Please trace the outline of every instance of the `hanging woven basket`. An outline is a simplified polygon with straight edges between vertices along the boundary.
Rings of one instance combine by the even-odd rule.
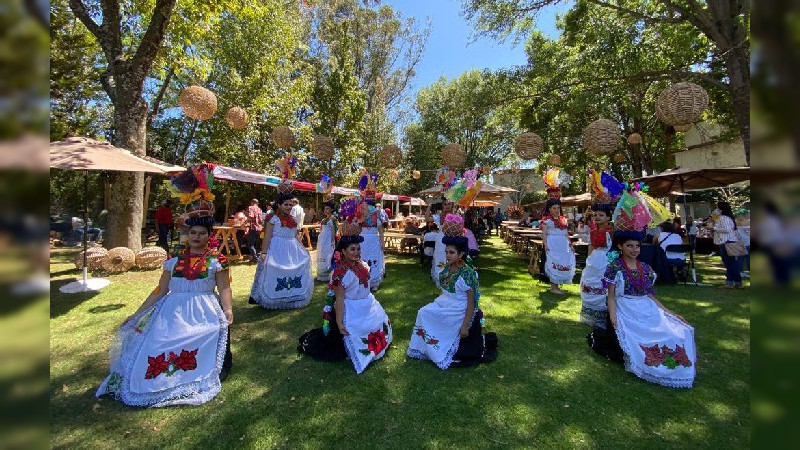
[[[618,153],[613,156],[613,161],[616,163],[621,163],[625,161],[625,157],[623,154],[619,153]]]
[[[276,146],[276,147],[284,149],[291,148],[295,143],[295,137],[291,129],[287,126],[282,125],[274,127],[270,135],[271,139],[272,139]]]
[[[555,155],[555,154],[549,157],[548,161],[550,165],[557,166],[561,164],[561,158],[559,155]]]
[[[217,112],[217,97],[213,92],[201,86],[194,85],[186,88],[179,94],[178,102],[182,109],[185,115],[193,119],[200,120],[206,120],[212,117]]]
[[[108,252],[102,262],[102,269],[108,272],[117,273],[125,272],[135,265],[135,254],[131,249],[124,247],[117,247],[108,251]]]
[[[86,266],[89,271],[94,271],[102,268],[102,263],[108,252],[104,247],[93,247],[86,250]],[[83,269],[84,257],[84,252],[82,251],[75,256],[74,261],[75,266],[79,269]]]
[[[543,152],[543,140],[538,134],[530,132],[526,132],[519,135],[515,140],[514,147],[515,151],[520,158],[527,160],[536,158]]]
[[[331,137],[322,135],[316,135],[312,142],[312,152],[317,159],[322,160],[330,160],[334,157],[334,153],[335,147],[333,139]]]
[[[636,133],[631,133],[627,138],[628,145],[629,144],[634,145],[638,145],[642,143],[642,137],[640,134]]]
[[[656,105],[656,114],[659,119],[666,124],[674,126],[679,125],[687,125],[693,123],[698,120],[709,104],[709,96],[705,89],[696,84],[688,82],[680,82],[672,85],[663,90],[658,97]]]
[[[379,163],[384,166],[393,167],[399,166],[402,162],[402,152],[399,146],[392,144],[388,144],[382,148],[379,154]]]
[[[399,172],[398,171],[393,169],[394,170],[391,170],[389,175],[392,180],[396,180],[398,178],[399,174]]]
[[[167,258],[167,252],[161,247],[154,246],[152,247],[146,247],[135,253],[135,266],[140,269],[149,270],[160,268],[162,264]]]
[[[246,128],[249,123],[249,116],[247,112],[242,108],[237,106],[229,109],[225,116],[226,121],[231,128],[237,130],[241,130]]]
[[[617,150],[621,137],[621,133],[618,127],[613,121],[606,119],[598,119],[587,126],[583,131],[583,145],[587,150],[596,155],[602,155],[611,153]]]
[[[420,178],[421,174],[419,170],[413,170],[412,174],[412,178],[415,179],[415,180]]]
[[[463,146],[457,143],[451,143],[444,146],[442,153],[442,164],[452,169],[461,168],[466,161],[466,154]]]

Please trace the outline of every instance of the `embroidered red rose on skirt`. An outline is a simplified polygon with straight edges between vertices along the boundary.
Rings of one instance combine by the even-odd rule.
[[[370,333],[367,338],[367,347],[370,352],[377,355],[387,347],[386,333],[382,330],[378,330]]]

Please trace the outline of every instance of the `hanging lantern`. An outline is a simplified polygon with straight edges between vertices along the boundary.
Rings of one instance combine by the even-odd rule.
[[[620,131],[616,124],[612,121],[607,119],[598,119],[587,126],[583,131],[583,144],[585,148],[595,155],[600,155],[612,153],[617,149],[621,135]]]
[[[628,136],[627,141],[629,144],[634,145],[638,145],[642,143],[642,137],[640,134],[636,133],[632,133],[632,134]]]
[[[463,146],[457,143],[452,143],[445,145],[442,151],[442,163],[451,169],[456,169],[462,167],[466,160],[466,154]]]
[[[519,173],[520,171],[520,165],[518,162],[514,162],[511,166],[511,170],[515,173]]]
[[[621,163],[625,161],[625,157],[623,154],[619,153],[618,153],[613,156],[613,161],[616,163]]]
[[[390,173],[390,177],[392,180],[396,180],[398,178],[399,174],[397,170],[392,170]]]
[[[559,155],[555,155],[555,154],[550,156],[548,161],[550,165],[557,166],[561,164],[561,158]]]
[[[314,137],[311,147],[314,156],[321,160],[331,160],[334,155],[334,148],[335,148],[333,139],[327,136],[319,135]]]
[[[412,178],[415,179],[415,180],[420,178],[421,174],[419,170],[413,170],[412,174]]]
[[[682,125],[673,125],[673,129],[674,128],[676,132],[685,132],[690,130],[692,126],[692,124],[684,124]]]
[[[687,125],[691,124],[698,120],[703,112],[707,109],[709,102],[709,97],[705,89],[696,84],[688,82],[682,82],[671,85],[665,89],[659,94],[656,105],[656,116],[663,122],[671,126]]]
[[[295,143],[295,137],[291,129],[287,126],[282,125],[274,127],[270,135],[270,136],[273,141],[278,148],[286,149],[292,147]]]
[[[402,162],[402,152],[399,146],[392,144],[388,144],[382,148],[379,154],[379,163],[384,166],[393,167],[399,166]]]
[[[201,86],[194,85],[186,88],[179,94],[178,102],[182,109],[185,115],[193,119],[200,120],[206,120],[213,116],[217,109],[217,97],[213,92]]]
[[[519,157],[525,160],[528,160],[536,158],[542,153],[543,147],[543,140],[537,133],[527,132],[521,134],[515,139],[514,146],[515,151]]]
[[[102,268],[106,271],[116,273],[124,272],[130,269],[135,264],[135,254],[131,249],[124,247],[117,247],[108,251],[102,263]]]
[[[247,112],[242,108],[237,106],[229,109],[226,114],[225,118],[227,122],[230,127],[236,130],[241,130],[246,128],[249,122],[249,117]]]

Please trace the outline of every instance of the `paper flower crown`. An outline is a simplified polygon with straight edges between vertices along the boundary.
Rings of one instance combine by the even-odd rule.
[[[189,219],[186,225],[200,225],[213,224],[213,214],[215,210],[213,202],[215,197],[210,191],[214,181],[213,172],[214,165],[210,163],[203,163],[192,166],[185,171],[169,180],[165,180],[164,183],[171,196],[178,198],[180,203],[185,206],[185,214]]]
[[[364,197],[374,197],[377,190],[378,174],[372,173],[363,173],[359,180],[359,189]]]
[[[469,207],[480,192],[483,185],[482,181],[477,180],[478,174],[477,170],[472,169],[464,172],[463,176],[444,194],[445,198],[460,205],[460,206]]]
[[[588,174],[588,185],[594,204],[610,204],[617,201],[620,197],[625,189],[624,185],[607,172],[589,169]]]
[[[633,184],[622,183],[624,189],[618,201],[612,216],[614,223],[615,235],[629,235],[636,238],[643,238],[645,229],[649,226],[655,226],[670,219],[674,216],[668,209],[646,193],[650,189],[645,183],[637,182]]]
[[[274,167],[283,181],[277,187],[279,193],[291,193],[294,189],[291,179],[295,175],[297,164],[297,158],[290,153],[286,153],[283,157],[276,160],[274,164]]]
[[[546,191],[549,199],[555,200],[561,198],[562,187],[566,187],[571,183],[572,177],[565,172],[559,171],[561,170],[557,168],[547,170],[543,178],[543,179],[547,187]]]
[[[356,196],[346,197],[340,204],[339,216],[342,220],[342,236],[352,236],[359,235],[361,230],[360,224],[363,220],[365,216],[365,212],[366,204],[363,198]]]

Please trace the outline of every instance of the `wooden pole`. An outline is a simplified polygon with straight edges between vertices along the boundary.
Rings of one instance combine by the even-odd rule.
[[[231,188],[230,183],[227,183],[226,193],[225,214],[224,218],[223,223],[227,220],[230,214],[229,215],[230,204]]]

